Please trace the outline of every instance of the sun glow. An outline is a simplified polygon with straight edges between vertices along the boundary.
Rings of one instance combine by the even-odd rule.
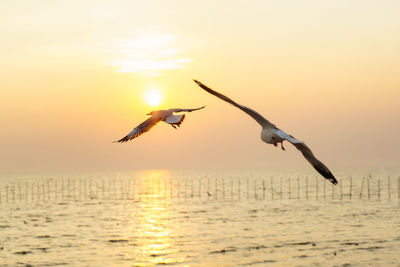
[[[162,100],[162,95],[160,91],[156,89],[150,89],[145,92],[145,100],[148,104],[152,106],[156,106],[160,104]]]

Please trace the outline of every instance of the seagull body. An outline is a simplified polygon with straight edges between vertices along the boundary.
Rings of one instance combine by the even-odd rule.
[[[286,140],[295,146],[303,155],[307,160],[319,173],[333,184],[337,184],[338,182],[328,168],[320,161],[316,158],[312,152],[304,142],[295,138],[291,135],[289,135],[270,122],[257,112],[245,106],[239,104],[235,102],[229,98],[211,89],[200,82],[196,80],[194,80],[200,87],[209,93],[227,102],[240,109],[249,115],[254,119],[260,124],[262,128],[261,135],[261,140],[269,144],[273,144],[275,146],[280,143],[283,150],[285,150],[282,142]]]
[[[119,140],[114,142],[123,143],[133,139],[148,131],[159,122],[163,121],[169,124],[176,129],[176,126],[180,127],[181,124],[185,118],[185,114],[179,115],[175,115],[172,113],[179,112],[190,112],[202,109],[206,106],[192,109],[175,109],[161,110],[153,111],[147,114],[152,116],[140,124],[136,127],[124,137]]]

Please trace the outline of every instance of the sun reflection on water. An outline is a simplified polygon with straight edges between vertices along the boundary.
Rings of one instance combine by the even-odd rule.
[[[150,262],[154,264],[162,264],[181,263],[184,261],[184,257],[177,257],[177,247],[174,242],[174,238],[177,234],[175,229],[180,229],[175,225],[171,225],[171,219],[174,215],[171,206],[171,201],[164,198],[160,191],[159,184],[155,183],[154,180],[166,179],[170,176],[169,172],[164,170],[154,170],[150,171],[144,171],[142,176],[142,186],[147,189],[149,193],[142,196],[141,202],[138,202],[139,210],[131,215],[136,222],[137,228],[132,231],[136,234],[135,243],[135,263],[146,265]]]

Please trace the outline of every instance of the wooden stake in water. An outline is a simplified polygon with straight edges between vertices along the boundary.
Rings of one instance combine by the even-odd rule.
[[[87,200],[87,191],[86,180],[84,180],[84,185],[83,183],[84,189],[84,194],[83,199],[86,200]]]
[[[200,178],[198,180],[199,184],[198,195],[200,201],[201,199],[201,194],[202,182]]]
[[[238,182],[238,200],[242,199],[241,198],[241,181],[239,177]]]
[[[380,179],[378,179],[378,198],[380,201]]]
[[[351,200],[352,198],[352,176],[350,176],[350,189],[349,196]]]
[[[342,184],[343,184],[341,180],[339,184],[340,184],[340,198],[342,201],[343,197],[343,189]]]
[[[258,180],[254,179],[254,192],[255,200],[257,200],[257,181]]]
[[[371,176],[367,177],[367,184],[368,196],[369,201],[370,199],[370,178],[369,180],[370,177]]]
[[[334,200],[334,191],[335,193],[334,188],[335,188],[333,183],[331,183],[331,188],[332,196],[332,200]]]
[[[398,199],[400,199],[400,175],[398,178]]]
[[[191,199],[193,199],[194,195],[194,187],[193,182],[194,184],[194,179],[191,179]]]
[[[291,178],[290,176],[288,180],[289,182],[289,188],[288,192],[289,196],[289,199],[292,199],[291,194]]]
[[[249,199],[249,178],[247,178],[247,199]]]
[[[73,179],[73,199],[76,201],[77,200],[76,195],[76,179]]]
[[[16,198],[15,194],[16,192],[15,187],[15,183],[12,183],[12,194],[13,198],[11,199],[13,199],[13,203],[15,203]]]
[[[40,195],[39,182],[36,182],[37,192],[37,197],[36,201],[38,202],[40,199]]]
[[[214,191],[215,196],[215,200],[219,199],[218,198],[218,180],[220,179],[216,178],[215,179],[215,193]]]
[[[300,179],[301,178],[297,177],[297,199],[300,199]]]
[[[308,176],[306,176],[306,198],[308,201]]]
[[[25,202],[27,202],[28,198],[28,183],[26,180],[25,185]],[[1,200],[1,195],[0,197],[0,202]],[[1,193],[1,188],[0,191]]]
[[[177,197],[179,201],[180,198],[180,181],[178,181],[177,184]]]
[[[390,176],[388,176],[388,200],[391,200],[391,189]]]
[[[326,199],[326,179],[324,179],[324,184],[323,188],[324,200]]]
[[[362,196],[364,184],[365,177],[363,177],[361,188],[359,196],[360,199],[362,199]]]
[[[273,201],[274,197],[274,191],[273,182],[273,178],[271,175],[270,179],[271,191],[271,198]]]
[[[233,200],[233,178],[231,178],[231,200]]]
[[[22,197],[21,188],[20,182],[18,182],[18,186],[19,196],[19,201],[21,202],[22,201]]]
[[[57,180],[56,178],[54,185],[55,191],[55,200],[58,201],[58,190],[57,185],[58,187]]]
[[[120,182],[121,188],[121,200],[124,200],[124,190],[123,181],[121,178]]]
[[[185,193],[185,201],[187,198],[187,178],[185,178],[185,182],[184,186],[186,187],[184,187]]]
[[[266,190],[265,186],[265,182],[264,179],[262,184],[263,188],[263,200],[265,200],[265,190]]]
[[[281,177],[280,180],[280,199],[284,198],[283,197],[283,177]]]
[[[315,176],[316,191],[316,200],[318,200],[318,180],[319,180],[317,176]]]
[[[170,184],[170,199],[174,198],[173,197],[173,180],[171,179],[169,180]]]

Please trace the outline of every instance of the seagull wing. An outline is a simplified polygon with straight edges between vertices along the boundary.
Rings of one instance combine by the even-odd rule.
[[[267,127],[276,128],[276,126],[270,122],[257,112],[245,106],[239,104],[235,102],[229,98],[224,95],[217,92],[211,89],[200,82],[196,80],[192,80],[203,89],[211,94],[212,94],[221,99],[231,104],[240,109],[249,115],[254,119],[263,127]]]
[[[190,112],[202,109],[206,106],[203,106],[199,108],[187,109],[170,109],[170,111],[175,112]]]
[[[165,122],[169,124],[176,125],[180,126],[180,125],[183,121],[185,118],[185,114],[181,114],[183,115],[172,115],[168,116],[165,120]]]
[[[310,149],[303,141],[296,139],[292,136],[287,134],[283,131],[279,129],[273,129],[274,132],[282,138],[288,141],[294,145],[303,155],[312,166],[324,177],[332,183],[336,185],[338,183],[336,179],[327,167],[320,161],[316,158]]]
[[[126,136],[119,140],[113,142],[118,142],[123,143],[133,139],[148,131],[155,125],[159,122],[159,119],[154,119],[156,118],[152,117],[143,122],[126,135]]]

